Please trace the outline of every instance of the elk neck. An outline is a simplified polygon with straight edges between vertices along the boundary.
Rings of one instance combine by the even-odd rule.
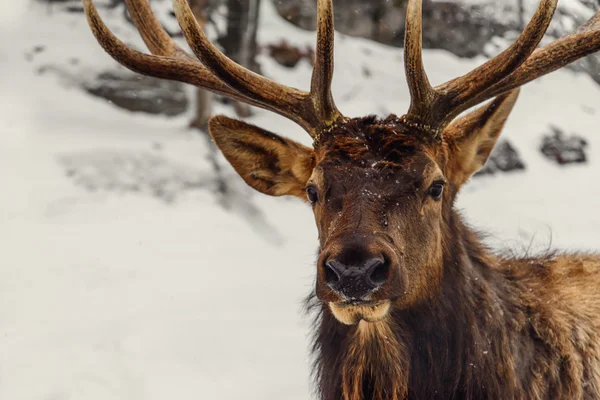
[[[353,326],[346,326],[338,322],[325,305],[316,303],[316,299],[309,297],[309,309],[317,309],[318,322],[313,345],[314,359],[314,374],[322,400],[358,400],[362,399],[383,400],[397,400],[407,398],[453,398],[459,393],[461,398],[512,398],[512,394],[518,392],[518,385],[515,355],[523,365],[533,345],[528,338],[520,336],[527,319],[520,307],[519,293],[515,285],[497,265],[497,260],[482,244],[477,234],[465,225],[460,216],[452,207],[448,207],[444,217],[444,239],[443,276],[440,285],[430,299],[402,310],[394,310],[383,322],[371,323],[362,322]]]

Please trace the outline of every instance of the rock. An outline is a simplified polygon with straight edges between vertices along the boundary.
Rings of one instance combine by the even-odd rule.
[[[486,53],[486,47],[495,37],[504,36],[507,32],[516,29],[516,23],[510,18],[504,18],[500,22],[487,17],[483,10],[486,5],[472,4],[468,7],[464,4],[448,1],[438,1],[434,2],[425,2],[423,9],[423,43],[425,48],[440,49],[449,51],[460,57],[472,58]],[[402,41],[404,36],[404,24],[401,35]],[[397,45],[402,46],[404,42],[398,42]]]
[[[521,161],[520,156],[516,150],[507,140],[499,142],[493,151],[491,158],[499,171],[506,172],[518,170],[524,170],[526,165]]]
[[[515,148],[506,140],[498,142],[488,160],[482,169],[473,176],[492,175],[501,172],[508,172],[520,170],[525,170],[525,164],[524,164]]]
[[[508,47],[522,30],[517,10],[518,2],[492,1],[423,0],[423,43],[425,48],[440,49],[447,50],[460,57],[471,58],[480,55],[491,57]],[[346,0],[335,4],[336,30],[348,35],[368,38],[385,44],[399,47],[403,47],[406,0]],[[598,8],[597,0],[576,0],[571,4],[559,6],[544,43],[569,34],[588,20]],[[273,3],[280,15],[295,25],[305,29],[316,30],[316,0],[274,0]],[[584,71],[600,84],[600,54],[594,54],[570,64],[568,68],[577,71]],[[538,2],[537,0],[525,0],[527,12],[526,18],[530,18]]]
[[[100,73],[94,80],[84,82],[84,88],[88,93],[108,100],[117,106],[135,112],[142,112],[150,114],[160,114],[170,116],[175,116],[183,113],[187,110],[189,101],[183,84],[139,75],[128,71],[111,71]]]
[[[301,60],[305,59],[309,64],[314,65],[314,56],[315,58],[314,50],[310,47],[303,49],[297,47],[289,44],[286,40],[281,40],[279,43],[267,45],[265,48],[269,56],[281,65],[288,68],[294,68]]]
[[[467,5],[449,1],[423,1],[423,41],[425,48],[446,49],[461,57],[473,57],[484,53],[485,47],[494,36],[503,35],[508,31],[516,28],[515,23],[504,21],[500,23],[486,17],[487,13],[482,12],[485,5],[473,4]],[[406,1],[400,0],[392,1],[368,0],[348,0],[335,6],[336,30],[348,35],[364,37],[389,45],[402,47],[404,38],[405,12]],[[304,0],[278,0],[273,2],[280,15],[303,29],[316,29],[316,1]]]
[[[84,13],[84,10],[82,6],[76,5],[72,5],[74,6],[67,6],[65,9],[66,12],[71,13],[77,13],[79,14]]]
[[[567,137],[564,132],[560,128],[553,126],[550,127],[552,133],[543,137],[542,144],[540,148],[541,152],[549,159],[561,165],[576,163],[587,163],[587,157],[585,151],[587,144],[586,140],[575,134]]]

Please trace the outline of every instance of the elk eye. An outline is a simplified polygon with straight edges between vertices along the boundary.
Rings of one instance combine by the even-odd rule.
[[[440,200],[442,196],[444,188],[444,182],[440,181],[437,181],[433,183],[429,189],[429,195],[435,200]]]
[[[307,197],[309,201],[311,204],[315,204],[318,200],[318,194],[317,189],[313,186],[308,186],[306,189]]]

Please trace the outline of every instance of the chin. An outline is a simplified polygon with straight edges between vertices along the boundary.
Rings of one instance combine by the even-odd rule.
[[[382,300],[384,301],[364,302],[353,302],[329,303],[329,307],[335,318],[340,322],[347,325],[355,325],[362,321],[373,323],[383,320],[389,313],[391,305],[391,300]]]

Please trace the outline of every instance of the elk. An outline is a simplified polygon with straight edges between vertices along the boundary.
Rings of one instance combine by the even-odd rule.
[[[118,62],[138,73],[189,83],[285,116],[304,128],[314,141],[311,148],[251,125],[222,116],[210,119],[210,134],[232,166],[248,185],[269,196],[294,195],[311,204],[319,234],[316,287],[308,302],[315,313],[314,370],[317,392],[321,400],[480,399],[600,399],[600,256],[592,254],[549,254],[536,258],[503,257],[485,247],[477,233],[467,226],[453,205],[461,186],[485,163],[517,99],[519,87],[600,49],[600,11],[574,33],[538,48],[556,9],[557,0],[542,0],[528,25],[510,48],[465,75],[435,87],[430,84],[422,60],[422,0],[408,1],[405,40],[405,68],[411,99],[409,111],[402,116],[348,118],[340,114],[332,95],[334,26],[332,0],[318,0],[318,26],[314,68],[309,92],[287,87],[244,69],[223,55],[206,37],[184,0],[173,0],[176,17],[195,58],[172,41],[154,16],[147,0],[127,0],[128,11],[153,56],[131,49],[116,38],[104,24],[90,0],[83,0],[88,22],[100,45]],[[462,113],[488,100],[481,108]]]

